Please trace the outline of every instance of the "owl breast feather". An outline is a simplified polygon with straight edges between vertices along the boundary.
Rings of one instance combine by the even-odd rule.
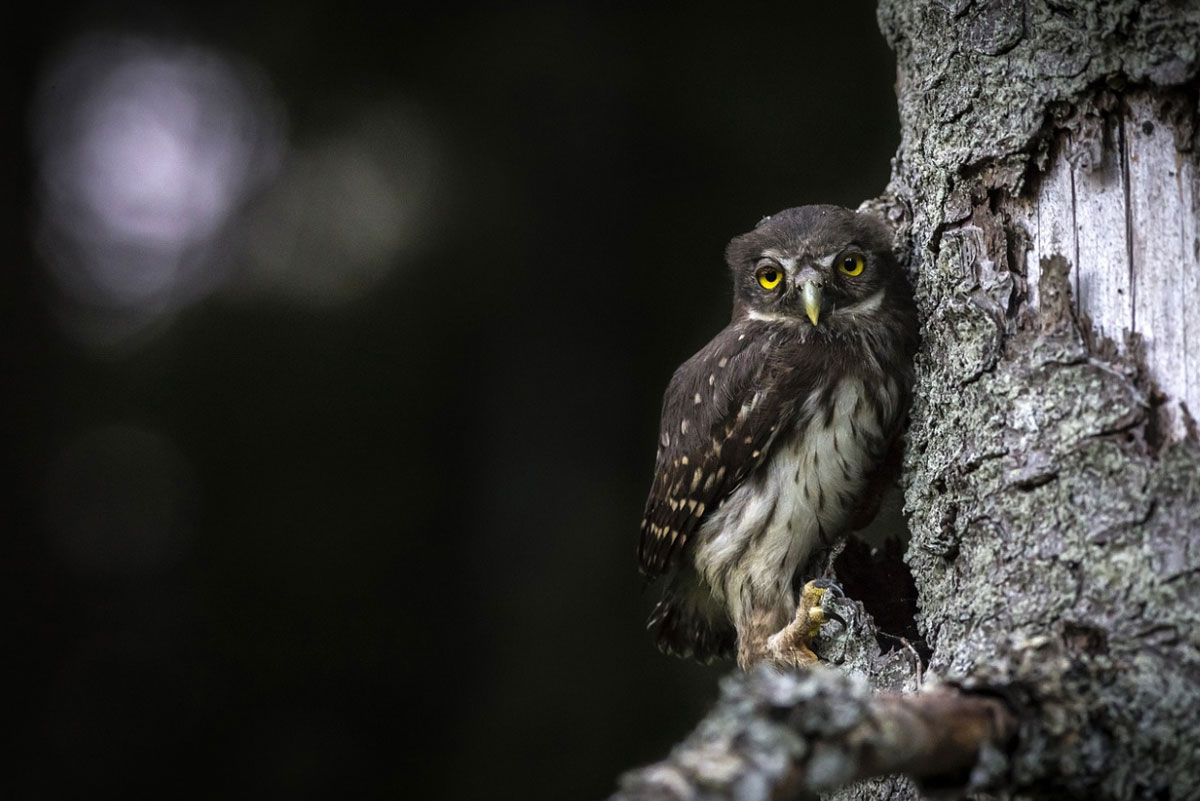
[[[803,566],[821,541],[828,543],[842,535],[860,499],[869,475],[883,457],[899,392],[894,380],[887,380],[882,397],[869,398],[862,379],[846,375],[829,392],[815,393],[800,411],[791,432],[783,432],[767,460],[748,476],[700,526],[693,554],[693,566],[718,598],[733,602],[748,595],[757,605],[790,596],[793,574]]]

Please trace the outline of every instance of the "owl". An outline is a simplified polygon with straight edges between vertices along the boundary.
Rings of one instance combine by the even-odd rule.
[[[820,205],[788,209],[761,221],[754,230],[731,240],[725,255],[735,286],[731,323],[675,372],[665,393],[654,476],[641,527],[639,559],[643,572],[666,585],[648,624],[663,651],[702,660],[734,655],[742,668],[764,661],[780,666],[798,666],[817,661],[807,643],[822,622],[819,599],[826,584],[815,580],[796,590],[814,554],[872,520],[882,491],[890,482],[913,379],[912,359],[918,343],[918,328],[911,288],[891,252],[891,232],[878,218],[839,207]]]

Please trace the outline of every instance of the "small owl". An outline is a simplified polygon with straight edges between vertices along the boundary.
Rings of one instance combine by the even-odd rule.
[[[911,287],[891,254],[891,233],[879,219],[832,205],[792,208],[762,220],[754,230],[732,240],[725,254],[735,284],[732,322],[676,371],[665,393],[655,473],[642,524],[639,557],[644,573],[665,578],[665,590],[648,623],[662,649],[703,660],[735,653],[742,668],[765,660],[781,666],[811,664],[816,658],[806,644],[820,624],[820,584],[809,583],[797,599],[797,581],[817,549],[868,523],[878,510],[880,494],[892,479],[889,454],[898,444],[913,379],[912,360],[919,338]]]

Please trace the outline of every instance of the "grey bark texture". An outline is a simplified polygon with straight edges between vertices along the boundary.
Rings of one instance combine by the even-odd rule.
[[[840,602],[847,629],[828,624],[818,651],[832,667],[801,676],[730,676],[716,710],[663,762],[623,777],[620,798],[790,798],[831,791],[836,799],[918,798],[917,785],[897,775],[832,788],[895,769],[929,784],[1009,798],[1200,799],[1200,448],[1193,414],[1200,405],[1200,117],[1200,5],[1171,0],[882,0],[878,20],[897,57],[902,140],[885,197],[867,203],[891,218],[916,287],[923,335],[903,479],[911,537],[905,557],[919,592],[918,625],[933,653],[924,671],[905,648],[881,655],[874,646],[870,616],[852,601]],[[888,758],[872,750],[911,737],[939,752]],[[950,760],[973,753],[970,770]],[[942,753],[946,770],[929,770]],[[938,742],[938,731],[962,735]]]

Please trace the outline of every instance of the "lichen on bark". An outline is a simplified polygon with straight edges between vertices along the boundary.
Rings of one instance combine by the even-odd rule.
[[[1003,693],[1023,716],[1010,787],[1025,794],[1066,792],[1081,798],[1189,798],[1200,784],[1200,649],[1200,451],[1192,440],[1160,445],[1153,431],[1152,388],[1138,362],[1101,346],[1071,302],[1074,253],[1059,253],[1041,262],[1036,286],[1028,286],[1016,203],[1034,189],[1054,147],[1056,121],[1079,118],[1102,90],[1110,100],[1131,87],[1193,98],[1188,114],[1194,120],[1200,37],[1200,7],[1193,3],[884,0],[879,9],[881,26],[897,55],[902,136],[889,193],[910,215],[905,234],[923,322],[923,342],[905,469],[906,505],[912,536],[907,558],[920,592],[920,624],[933,649],[930,670],[946,679]]]

